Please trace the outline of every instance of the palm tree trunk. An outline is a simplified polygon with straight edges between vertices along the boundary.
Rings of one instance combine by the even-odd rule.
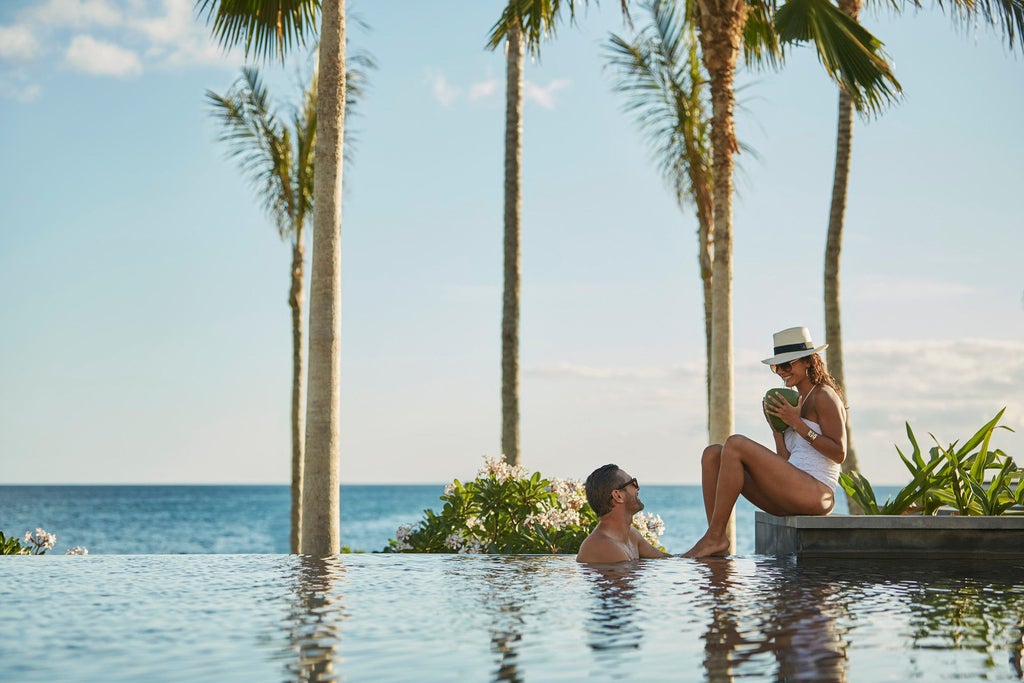
[[[317,114],[317,133],[314,175],[314,227],[311,275],[309,336],[309,366],[301,543],[301,553],[314,555],[334,554],[340,552],[340,480],[339,476],[340,434],[339,422],[341,289],[341,216],[345,91],[345,0],[323,0],[322,7]]]
[[[714,254],[712,273],[712,315],[710,433],[712,443],[723,443],[734,430],[733,387],[733,355],[731,301],[732,297],[732,210],[734,155],[738,150],[734,124],[735,91],[734,84],[736,66],[747,10],[746,4],[741,0],[715,0],[700,4],[698,22],[703,58],[708,73],[712,99],[712,132],[714,183]],[[727,530],[730,540],[730,553],[735,551],[735,516],[729,522]]]
[[[504,283],[502,329],[502,428],[501,447],[507,461],[514,465],[520,462],[518,392],[518,337],[520,298],[520,251],[522,104],[524,50],[521,28],[517,22],[510,27],[507,45],[507,72],[504,199]]]
[[[710,368],[712,348],[712,299],[714,244],[714,201],[713,180],[703,169],[699,152],[693,151],[691,155],[691,183],[694,192],[698,221],[698,235],[699,249],[698,256],[704,301],[704,321],[706,352],[706,400],[708,408],[707,425],[710,439],[711,427],[711,373]]]
[[[291,409],[292,443],[291,491],[291,519],[290,552],[294,554],[300,552],[301,542],[303,456],[304,427],[302,410],[304,381],[303,301],[304,297],[304,226],[300,225],[296,228],[293,246],[293,259],[291,273],[291,287],[289,301],[292,313],[293,359],[293,375]]]
[[[850,171],[854,116],[854,103],[845,90],[840,88],[838,102],[838,117],[835,168],[825,254],[824,275],[824,299],[826,340],[829,344],[826,357],[829,371],[849,398],[847,386],[845,380],[840,309],[840,262],[844,221]],[[851,424],[847,414],[847,456],[842,466],[843,472],[860,472],[853,444]],[[860,0],[840,0],[839,7],[856,21],[860,8]],[[851,514],[864,514],[855,500],[847,494],[848,505]]]

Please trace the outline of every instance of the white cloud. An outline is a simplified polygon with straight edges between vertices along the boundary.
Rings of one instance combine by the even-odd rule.
[[[472,84],[469,89],[468,100],[475,102],[489,98],[497,92],[500,82],[494,79],[484,81]]]
[[[460,89],[450,84],[445,76],[442,72],[434,70],[429,70],[427,76],[432,88],[432,92],[436,101],[444,108],[450,108],[458,98],[460,94]]]
[[[114,44],[97,40],[87,35],[80,35],[72,39],[65,56],[67,63],[74,69],[95,75],[105,75],[121,77],[127,77],[136,76],[142,73],[142,64],[137,53]]]
[[[19,58],[25,60],[38,58],[46,45],[68,45],[64,57],[74,54],[73,67],[89,74],[126,76],[141,73],[144,64],[171,67],[242,64],[241,50],[233,49],[225,53],[215,44],[208,27],[194,17],[194,0],[47,0],[20,13],[18,25],[0,28],[0,58]],[[69,37],[68,29],[79,32],[103,47],[98,54],[85,54],[83,50],[90,45],[79,37]]]
[[[0,26],[0,59],[19,60],[27,61],[35,58],[39,54],[40,45],[33,32],[29,27],[22,25]]]
[[[145,55],[163,65],[172,67],[196,65],[219,64],[242,61],[241,50],[233,50],[226,53],[218,47],[205,23],[196,20],[193,14],[194,0],[163,0],[163,13],[149,18],[133,19],[130,23],[130,28],[142,35],[150,43]]]
[[[27,103],[38,98],[42,91],[40,86],[34,83],[30,82],[23,72],[18,71],[7,74],[0,73],[0,98],[13,100],[20,103]]]
[[[555,93],[565,88],[569,85],[570,81],[566,79],[557,79],[550,82],[545,86],[540,86],[529,81],[524,81],[524,100],[535,103],[547,109],[555,109]]]
[[[27,15],[29,19],[35,23],[51,26],[70,27],[80,29],[99,27],[110,27],[120,25],[124,19],[122,12],[106,0],[49,0],[34,7]]]

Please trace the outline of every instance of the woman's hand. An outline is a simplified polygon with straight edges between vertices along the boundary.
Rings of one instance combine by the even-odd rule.
[[[779,418],[792,428],[800,428],[804,426],[801,416],[801,411],[803,400],[803,395],[799,396],[797,405],[793,406],[787,401],[777,394],[772,394],[763,402],[765,415],[767,421],[769,415],[775,416]]]

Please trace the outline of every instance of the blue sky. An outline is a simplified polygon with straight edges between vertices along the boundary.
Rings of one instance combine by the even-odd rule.
[[[228,90],[244,60],[212,47],[188,0],[14,0],[0,4],[0,182],[3,210],[0,220],[0,455],[5,483],[287,482],[289,463],[290,320],[287,305],[289,253],[216,138],[203,93]],[[379,65],[353,126],[360,140],[345,182],[343,237],[342,481],[350,482],[437,482],[471,475],[499,446],[502,172],[504,59],[482,47],[502,4],[453,2],[349,2],[366,27],[351,26],[350,45],[371,53]],[[876,484],[905,480],[893,443],[906,446],[904,422],[945,442],[968,437],[1003,406],[1014,433],[998,432],[997,445],[1024,460],[1024,234],[1021,217],[1024,146],[1017,125],[1024,106],[1024,65],[987,26],[954,26],[947,16],[925,12],[867,18],[893,58],[906,97],[880,117],[857,120],[842,270],[843,314],[851,420],[862,469]],[[605,2],[544,47],[541,61],[528,63],[524,128],[521,424],[524,464],[550,475],[578,477],[611,460],[651,483],[696,483],[705,431],[702,311],[693,216],[675,206],[602,63],[609,31],[624,32],[615,2]],[[776,381],[759,361],[770,354],[772,331],[799,324],[824,337],[821,274],[834,150],[835,92],[808,49],[796,49],[782,72],[743,73],[738,134],[759,156],[743,155],[734,213],[736,430],[770,444],[759,398]],[[303,57],[263,68],[281,101],[294,100]]]

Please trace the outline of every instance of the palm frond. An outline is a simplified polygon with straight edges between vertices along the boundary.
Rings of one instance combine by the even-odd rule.
[[[1006,41],[1008,48],[1020,47],[1024,48],[1024,0],[934,0],[934,4],[943,12],[948,9],[951,17],[957,25],[971,26],[978,22],[982,22],[996,29]],[[887,0],[886,4],[897,12],[909,6],[919,9],[923,7],[921,0]]]
[[[266,60],[277,58],[283,61],[286,54],[295,45],[300,47],[317,38],[317,22],[320,12],[320,0],[196,0],[195,11],[200,17],[205,14],[205,22],[212,25],[211,30],[214,37],[224,50],[237,45],[244,47],[246,58],[251,54]]]
[[[885,58],[881,42],[863,27],[826,0],[789,0],[776,12],[774,21],[780,40],[784,42],[813,42],[820,60],[831,78],[847,92],[860,111],[879,112],[888,104],[897,99],[902,90]]]
[[[504,44],[513,25],[519,24],[527,48],[532,56],[539,59],[540,45],[544,39],[554,39],[559,22],[562,20],[563,8],[567,7],[569,15],[569,24],[575,24],[577,6],[587,7],[591,0],[508,0],[498,20],[490,29],[486,44],[486,49],[493,50]],[[628,0],[620,0],[620,7],[624,23],[632,29],[632,19],[629,11]]]
[[[613,33],[606,48],[607,64],[618,72],[614,88],[627,97],[623,108],[634,117],[658,162],[660,172],[681,206],[694,199],[693,177],[701,177],[708,183],[712,182],[709,106],[707,102],[707,80],[700,62],[698,44],[692,28],[674,2],[654,0],[641,6],[650,16],[650,21],[631,42]]]
[[[756,66],[776,68],[780,65],[784,57],[784,51],[778,35],[773,24],[773,16],[775,11],[774,2],[769,3],[761,0],[754,0],[748,3],[749,10],[743,33],[743,51],[745,63],[749,66]]]
[[[244,68],[242,75],[225,96],[208,90],[206,96],[214,115],[221,121],[223,128],[217,138],[228,145],[228,157],[235,159],[259,196],[264,208],[272,217],[280,235],[284,238],[292,231],[297,199],[292,173],[294,167],[292,142],[289,135],[271,109],[268,93],[262,83],[257,68]]]

